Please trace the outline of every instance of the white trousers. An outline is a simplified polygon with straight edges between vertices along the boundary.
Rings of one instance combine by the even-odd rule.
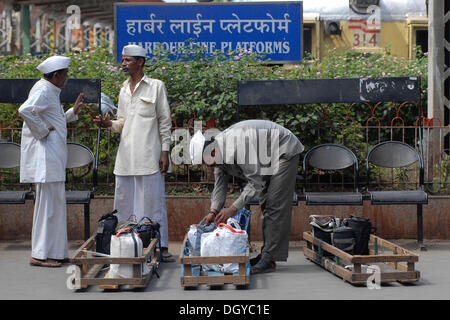
[[[33,217],[32,240],[32,250],[31,257],[38,259],[45,260],[49,258],[58,260],[68,258],[67,223],[67,218],[65,192],[65,182],[54,182],[52,183],[36,183],[36,194]]]
[[[151,175],[137,176],[116,176],[114,207],[117,211],[118,221],[133,220],[139,221],[144,216],[148,216],[151,220],[160,224],[161,246],[168,247],[168,223],[165,199],[165,188],[163,175],[159,172]]]

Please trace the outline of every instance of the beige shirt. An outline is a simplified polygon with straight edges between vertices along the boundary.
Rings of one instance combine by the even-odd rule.
[[[130,91],[129,79],[124,82],[120,91],[117,116],[117,120],[112,121],[112,130],[121,134],[120,142],[115,163],[114,174],[123,176],[136,175],[150,175],[159,171],[159,162],[162,151],[169,151],[170,147],[170,138],[171,120],[166,88],[163,82],[159,80],[150,78],[145,75],[137,85],[133,93]]]
[[[239,209],[244,207],[256,196],[260,197],[265,185],[269,181],[271,176],[276,174],[277,170],[276,163],[280,164],[291,159],[295,156],[304,151],[304,147],[297,137],[289,130],[275,123],[265,120],[246,120],[233,125],[219,134],[215,137],[222,157],[222,163],[215,166],[214,170],[215,180],[214,189],[211,196],[211,210],[220,211],[224,206],[228,189],[229,176],[234,176],[247,181],[246,185],[238,198],[234,201],[233,206]],[[263,162],[263,156],[272,153],[265,149],[270,146],[272,142],[268,143],[270,139],[264,140],[260,140],[264,137],[269,137],[273,134],[273,150],[279,150],[274,153],[274,159],[265,159],[269,162]],[[276,144],[279,148],[274,148]]]

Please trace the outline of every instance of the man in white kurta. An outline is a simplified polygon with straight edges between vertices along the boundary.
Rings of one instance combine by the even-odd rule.
[[[114,172],[116,179],[114,207],[118,212],[119,221],[132,220],[139,220],[145,216],[160,224],[160,228],[162,252],[162,261],[175,261],[168,251],[168,222],[165,201],[164,172],[166,172],[169,164],[168,155],[170,147],[170,138],[171,120],[166,88],[162,81],[150,78],[143,73],[143,68],[145,60],[145,51],[142,47],[135,45],[125,46],[122,53],[122,69],[130,75],[121,88],[119,97],[117,119],[112,121],[107,118],[93,120],[121,134],[120,142],[116,158]]]
[[[68,258],[65,187],[65,175],[67,156],[67,122],[76,121],[82,102],[82,93],[78,98],[73,107],[65,113],[60,101],[60,92],[67,79],[67,74],[70,58],[59,56],[55,56],[47,59],[36,68],[45,74],[32,88],[27,99],[18,110],[24,121],[22,129],[20,179],[22,183],[36,183],[36,192],[32,232],[32,248],[30,264],[39,266],[52,267],[57,267],[61,265],[61,260]]]

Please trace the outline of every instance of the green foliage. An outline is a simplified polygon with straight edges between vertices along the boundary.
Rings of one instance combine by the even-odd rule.
[[[425,109],[426,101],[427,56],[419,55],[417,59],[409,60],[393,56],[389,52],[373,54],[348,52],[339,55],[332,49],[322,60],[314,59],[306,59],[298,65],[286,68],[276,65],[268,65],[263,63],[259,55],[247,52],[233,52],[229,57],[220,52],[208,54],[200,47],[193,47],[191,51],[176,57],[175,61],[169,60],[169,52],[161,51],[146,63],[145,72],[150,76],[164,81],[167,87],[172,114],[179,127],[186,125],[189,119],[196,118],[204,121],[214,118],[220,128],[225,128],[235,120],[237,105],[236,96],[237,80],[263,80],[286,79],[411,76],[421,76],[424,90],[422,103]],[[244,110],[241,117],[269,118],[286,126],[296,134],[317,135],[318,127],[329,127],[330,121],[333,125],[347,118],[347,110],[336,105],[320,106],[303,105],[297,106],[267,107]],[[65,55],[72,58],[69,73],[70,78],[102,78],[102,91],[116,103],[121,85],[126,78],[113,54],[104,48],[96,48],[92,51],[72,52]],[[41,76],[36,67],[46,56],[33,57],[29,56],[18,57],[12,56],[0,57],[0,78],[37,78]],[[16,117],[11,114],[11,108],[7,109],[2,108],[2,127],[9,127],[8,121]],[[351,116],[355,116],[355,121],[359,122],[368,115],[352,110]],[[382,115],[389,119],[393,117],[392,110],[382,110]],[[92,126],[88,120],[82,122],[81,127]]]
[[[71,58],[71,63],[69,69],[69,78],[100,78],[102,81],[102,91],[106,94],[117,104],[119,91],[121,83],[125,80],[125,76],[115,61],[114,55],[107,48],[94,48],[96,50],[74,51],[64,55]],[[27,55],[25,56],[6,56],[0,57],[0,78],[41,78],[42,74],[35,68],[50,55],[45,55],[35,56]],[[18,106],[14,106],[2,104],[0,110],[0,121],[2,128],[6,128],[10,127],[12,120],[16,118],[16,114],[13,110],[17,110]],[[87,110],[80,115],[80,120],[75,125],[76,128],[93,128],[92,119],[92,115],[97,113],[97,105],[87,105]],[[66,108],[70,107],[67,104]]]
[[[236,99],[237,81],[242,80],[266,78],[271,74],[273,68],[262,65],[260,56],[254,54],[237,52],[232,54],[229,58],[220,52],[212,54],[207,54],[202,47],[195,46],[187,53],[175,57],[175,62],[169,60],[168,52],[161,51],[147,64],[146,73],[165,82],[168,91],[170,104],[172,108],[172,114],[179,127],[186,127],[189,120],[193,118],[205,121],[214,118],[221,128],[229,126],[235,119],[237,103]]]
[[[427,191],[432,192],[430,193],[435,193],[440,190],[445,190],[448,192],[450,189],[450,155],[444,153],[440,162],[440,163],[435,165],[435,168],[438,174],[439,174],[438,178],[434,178],[433,184],[429,184],[427,187]]]

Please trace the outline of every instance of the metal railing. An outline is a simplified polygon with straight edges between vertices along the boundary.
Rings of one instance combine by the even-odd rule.
[[[333,105],[333,109],[340,108],[345,111],[346,116],[336,120],[329,112],[329,105],[317,110],[321,115],[315,136],[307,138],[313,145],[305,145],[306,149],[322,143],[335,143],[347,146],[357,155],[362,171],[359,175],[363,178],[360,183],[364,184],[364,175],[365,159],[371,146],[383,141],[392,140],[402,141],[420,150],[420,145],[423,141],[423,155],[425,167],[425,175],[426,191],[433,194],[450,194],[450,126],[444,126],[439,119],[428,119],[423,116],[419,118],[412,116],[410,110],[418,108],[415,103],[376,103],[374,104],[347,104]],[[170,172],[166,174],[166,191],[170,194],[205,194],[211,191],[214,180],[212,169],[206,166],[182,164],[176,165],[172,163]],[[113,171],[117,149],[120,139],[119,135],[107,129],[102,129],[99,153],[98,192],[112,194],[114,189],[114,176]],[[97,127],[93,123],[89,126],[79,128],[74,122],[68,126],[68,141],[78,142],[86,145],[96,152]],[[0,120],[0,140],[20,143],[20,137],[22,121],[17,113],[12,120]],[[317,183],[331,185],[335,184],[335,188],[342,188],[348,183],[343,176],[335,181],[319,176]],[[386,183],[406,183],[407,175],[418,173],[413,169],[412,173],[390,172],[392,180]],[[3,184],[14,183],[14,175],[18,176],[18,171],[11,173],[0,171],[0,180]],[[241,186],[237,180],[233,179],[230,185],[230,192],[238,191]],[[423,122],[423,137],[421,142],[419,132],[419,125]],[[193,134],[192,121],[186,121],[190,134]],[[88,117],[94,118],[97,112],[90,112]],[[179,128],[173,121],[173,129]],[[366,113],[363,117],[360,112]],[[298,137],[302,140],[306,137]]]

